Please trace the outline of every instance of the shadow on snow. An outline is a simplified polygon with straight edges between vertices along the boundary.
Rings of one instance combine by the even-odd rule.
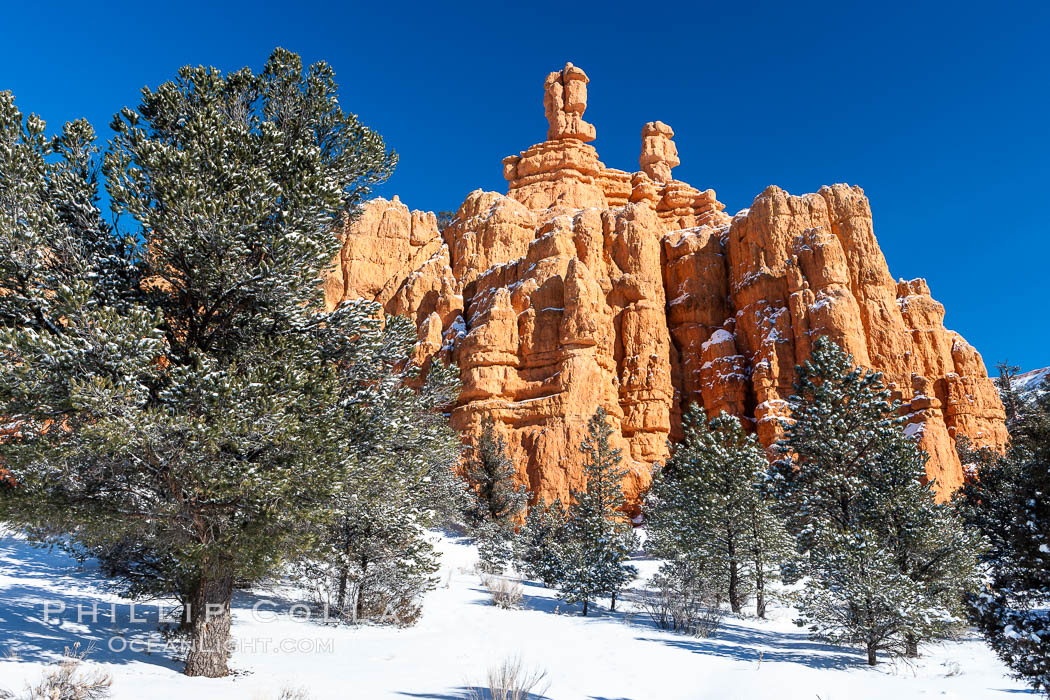
[[[734,623],[729,619],[724,621],[710,638],[698,638],[675,634],[661,629],[643,612],[637,610],[627,613],[620,610],[610,611],[604,599],[601,604],[593,604],[586,619],[601,620],[613,620],[662,636],[637,636],[637,640],[658,643],[696,653],[754,663],[794,663],[818,669],[842,669],[866,665],[866,656],[858,650],[836,646],[811,640],[805,632],[791,632],[757,629]],[[549,590],[541,584],[530,581],[522,581],[523,593],[522,608],[553,614],[571,614],[579,616],[580,604],[568,604],[554,597],[530,594],[529,589]],[[482,596],[472,602],[477,605],[492,606],[491,597],[482,585],[471,587]],[[628,590],[622,598],[623,603],[636,601],[640,591]]]
[[[804,633],[757,630],[728,622],[723,622],[716,632],[709,638],[677,637],[636,637],[641,641],[650,641],[697,653],[747,662],[760,663],[794,663],[820,669],[840,669],[866,665],[866,656],[859,651],[813,641]]]
[[[161,621],[157,604],[135,603],[107,595],[110,583],[90,566],[79,566],[73,558],[58,550],[35,547],[18,537],[6,532],[0,534],[0,575],[17,579],[9,583],[0,582],[0,653],[22,661],[50,663],[59,660],[65,651],[79,644],[79,652],[87,652],[91,661],[119,664],[137,661],[178,669],[179,663],[164,653],[150,653],[146,649],[162,651],[165,642],[155,630]],[[133,644],[142,651],[138,653],[130,652],[126,645]]]

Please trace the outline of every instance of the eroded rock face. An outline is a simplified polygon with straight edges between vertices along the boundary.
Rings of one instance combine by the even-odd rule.
[[[442,350],[447,336],[451,347],[451,340],[462,327],[463,300],[460,283],[452,272],[449,248],[439,232],[435,214],[409,210],[396,196],[390,201],[380,198],[368,202],[360,216],[343,229],[341,236],[344,246],[325,278],[324,285],[326,307],[331,309],[344,300],[361,298],[378,302],[388,314],[405,315],[416,321],[418,333],[417,360],[424,363]]]
[[[548,139],[502,161],[508,193],[470,192],[450,226],[439,233],[434,215],[411,211],[397,200],[374,199],[344,232],[344,247],[324,288],[330,306],[354,296],[377,300],[387,312],[411,316],[419,329],[418,361],[449,354],[459,365],[463,386],[451,421],[468,436],[479,433],[482,418],[493,415],[513,454],[522,480],[538,499],[566,498],[570,487],[583,485],[580,445],[589,418],[600,405],[611,415],[615,441],[631,469],[624,491],[634,500],[649,483],[653,464],[666,460],[684,406],[699,401],[711,416],[722,410],[744,418],[767,447],[779,437],[796,365],[806,360],[816,336],[829,335],[851,353],[858,364],[882,371],[891,390],[905,403],[909,426],[931,457],[926,469],[944,495],[962,484],[962,471],[953,444],[962,435],[979,445],[1005,445],[1004,410],[979,354],[959,336],[943,327],[944,307],[932,299],[925,280],[894,281],[875,239],[869,202],[860,188],[839,184],[796,197],[772,185],[731,220],[711,189],[700,190],[671,177],[679,161],[671,127],[656,121],[644,125],[638,173],[606,168],[591,145],[596,129],[584,121],[588,78],[583,71],[569,63],[544,83],[544,105],[549,124]]]

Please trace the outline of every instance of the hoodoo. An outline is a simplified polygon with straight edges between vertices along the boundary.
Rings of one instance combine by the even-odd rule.
[[[606,168],[594,147],[595,127],[585,121],[588,77],[571,62],[544,82],[548,139],[502,161],[508,193],[471,191],[448,227],[440,232],[435,215],[411,210],[398,200],[375,199],[343,233],[344,247],[325,286],[329,305],[351,298],[375,299],[390,313],[412,316],[419,330],[418,358],[452,357],[461,369],[462,391],[451,416],[455,427],[476,435],[485,416],[492,416],[514,455],[521,479],[536,496],[551,501],[582,481],[579,446],[589,417],[602,405],[613,422],[615,442],[632,468],[624,491],[633,499],[649,484],[652,465],[666,459],[683,408],[697,401],[712,415],[723,410],[747,419],[767,447],[777,439],[797,364],[805,360],[816,337],[827,334],[851,352],[858,364],[880,371],[907,409],[908,427],[930,455],[926,470],[944,496],[964,480],[954,441],[964,436],[977,445],[1003,446],[1007,438],[1002,404],[978,351],[943,325],[944,307],[933,299],[924,279],[894,281],[875,238],[869,202],[860,187],[837,184],[798,197],[771,185],[749,207],[730,218],[711,189],[702,190],[672,178],[679,161],[672,128],[658,120],[643,125],[638,173]]]

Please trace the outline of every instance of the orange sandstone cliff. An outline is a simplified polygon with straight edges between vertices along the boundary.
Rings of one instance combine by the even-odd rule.
[[[652,465],[667,458],[684,406],[699,401],[711,415],[723,410],[750,420],[766,446],[777,440],[796,366],[807,358],[813,339],[827,334],[844,346],[860,365],[880,370],[908,410],[908,428],[931,456],[926,469],[944,495],[961,485],[963,476],[954,441],[964,435],[980,446],[1005,444],[1004,411],[979,353],[959,335],[943,327],[944,307],[933,299],[924,279],[894,281],[875,238],[869,202],[859,187],[836,184],[798,197],[771,185],[747,209],[729,217],[711,189],[701,190],[672,177],[679,160],[670,126],[656,120],[642,126],[639,172],[607,169],[592,146],[596,128],[585,121],[588,77],[571,63],[544,81],[544,106],[549,125],[547,140],[502,160],[508,193],[472,191],[444,232],[433,214],[410,210],[398,200],[374,199],[342,234],[344,246],[324,289],[330,306],[350,298],[374,299],[389,313],[410,315],[418,326],[420,359],[449,356],[459,365],[463,387],[451,417],[455,427],[475,435],[483,418],[492,415],[514,454],[520,478],[536,496],[552,501],[583,481],[579,447],[588,418],[603,405],[612,419],[615,440],[631,469],[624,491],[633,499],[649,484]]]

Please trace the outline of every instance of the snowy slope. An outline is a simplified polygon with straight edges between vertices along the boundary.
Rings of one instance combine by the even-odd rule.
[[[132,700],[273,700],[283,686],[304,687],[314,700],[464,698],[467,685],[483,680],[486,668],[512,654],[548,671],[551,684],[546,696],[555,700],[600,699],[664,700],[697,699],[857,700],[883,698],[1009,699],[1028,694],[976,638],[930,647],[915,666],[883,664],[873,669],[865,666],[861,654],[809,641],[790,621],[790,609],[775,609],[772,621],[730,617],[711,639],[696,639],[656,630],[642,615],[603,614],[585,619],[571,613],[546,588],[526,586],[526,610],[506,611],[491,607],[476,575],[469,572],[477,558],[474,548],[463,540],[441,537],[438,544],[444,556],[440,587],[428,596],[422,621],[411,629],[329,627],[295,618],[289,602],[270,590],[241,595],[236,599],[234,632],[242,647],[232,658],[239,675],[224,679],[189,679],[178,674],[178,665],[160,653],[109,650],[109,638],[156,640],[156,616],[147,609],[135,611],[147,621],[131,620],[129,603],[105,592],[104,581],[91,568],[81,569],[63,554],[30,548],[17,535],[0,536],[0,687],[18,691],[75,640],[98,645],[91,658],[114,676],[114,698]],[[99,621],[76,623],[75,605],[100,604]],[[64,602],[68,611],[42,621],[42,604]],[[275,603],[255,615],[251,609],[262,600]],[[657,562],[638,561],[643,573],[654,571]],[[115,621],[105,618],[114,604]]]
[[[1037,394],[1043,392],[1043,383],[1050,375],[1050,367],[1034,370],[1018,375],[1014,379],[1014,385],[1022,396],[1029,397],[1033,397]]]

